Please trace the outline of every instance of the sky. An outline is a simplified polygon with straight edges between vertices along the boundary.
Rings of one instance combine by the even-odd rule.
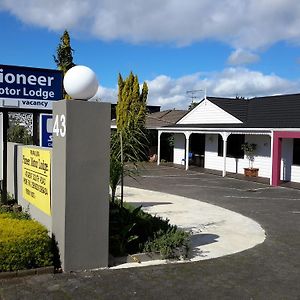
[[[0,0],[0,64],[56,69],[53,57],[63,31],[67,28],[71,37],[71,45],[74,50],[74,63],[87,66],[94,70],[99,82],[98,97],[103,101],[115,103],[117,99],[117,79],[120,72],[125,79],[131,70],[137,75],[141,84],[146,81],[149,88],[148,105],[160,105],[162,109],[187,109],[194,95],[196,102],[204,97],[204,89],[207,96],[228,97],[252,97],[270,95],[296,93],[300,93],[300,0],[292,0],[154,0]],[[196,91],[191,94],[186,91]]]

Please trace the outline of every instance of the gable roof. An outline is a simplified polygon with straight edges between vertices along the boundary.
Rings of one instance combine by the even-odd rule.
[[[234,116],[243,122],[245,122],[247,119],[248,101],[239,99],[227,98],[211,97],[206,98],[211,102],[218,106],[225,111],[230,114]]]
[[[201,101],[195,108],[187,113],[182,119],[177,122],[177,124],[188,124],[192,123],[197,124],[235,124],[239,124],[243,121],[236,117],[231,113],[228,112],[208,99],[206,98]],[[229,100],[221,101],[226,102],[233,102]],[[220,102],[219,100],[215,102]]]
[[[212,124],[199,124],[195,123],[185,124],[176,124],[176,127],[199,127],[204,128],[208,127],[210,128],[219,127],[230,128],[228,127],[237,128],[300,128],[300,94],[291,94],[289,95],[285,95],[262,97],[258,97],[246,100],[229,98],[207,97],[207,100],[216,105],[226,112],[242,121],[242,124],[231,123],[233,124],[219,122]]]

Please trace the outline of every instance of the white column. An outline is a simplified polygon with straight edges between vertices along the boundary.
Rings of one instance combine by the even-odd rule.
[[[225,177],[226,175],[226,164],[227,148],[227,142],[228,136],[231,134],[227,133],[222,133],[221,136],[222,134],[223,144],[223,167],[222,176]]]
[[[189,168],[189,141],[190,133],[185,133],[186,143],[185,158],[185,170],[188,170]]]
[[[160,137],[162,133],[161,131],[158,131],[158,146],[157,161],[157,165],[160,165],[160,149],[161,151],[160,147],[161,149]]]

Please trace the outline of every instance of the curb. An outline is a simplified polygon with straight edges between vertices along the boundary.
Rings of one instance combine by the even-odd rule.
[[[56,273],[55,270],[56,269],[52,266],[48,266],[50,267],[45,267],[33,269],[13,271],[4,272],[0,272],[0,280],[5,279],[18,278],[28,276],[38,275],[47,274],[52,274]]]
[[[112,257],[112,255],[109,259],[109,267],[111,267],[126,263],[139,263],[154,260],[163,260],[163,258],[159,252],[150,252],[148,253],[138,253],[129,255],[122,257]]]

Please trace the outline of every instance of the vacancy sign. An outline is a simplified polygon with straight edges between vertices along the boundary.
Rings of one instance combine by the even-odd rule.
[[[51,110],[53,101],[61,100],[63,97],[62,81],[63,82],[62,72],[57,70],[44,69],[25,67],[4,65],[0,65],[0,107],[6,107],[30,109]]]

